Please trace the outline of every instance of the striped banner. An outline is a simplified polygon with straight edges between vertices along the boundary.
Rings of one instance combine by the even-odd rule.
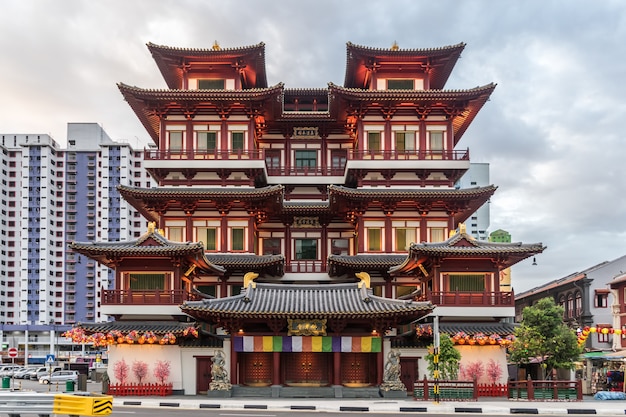
[[[362,337],[354,336],[233,336],[233,343],[235,352],[346,352],[361,352],[365,353],[372,352],[374,353],[381,352],[382,346],[382,341],[380,337],[376,337],[366,336]]]

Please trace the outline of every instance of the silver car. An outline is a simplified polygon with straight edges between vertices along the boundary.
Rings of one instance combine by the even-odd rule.
[[[40,378],[39,381],[40,384],[63,383],[63,382],[72,381],[77,382],[79,373],[75,370],[63,370],[54,372],[50,375],[45,375]]]

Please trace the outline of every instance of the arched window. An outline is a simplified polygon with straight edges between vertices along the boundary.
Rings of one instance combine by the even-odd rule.
[[[580,291],[575,292],[575,314],[576,318],[581,316],[583,311],[582,302],[582,296]]]
[[[567,310],[566,308],[568,318],[573,318],[575,309],[574,306],[574,296],[571,294],[570,293],[567,297]]]
[[[560,295],[558,299],[558,305],[563,308],[563,315],[564,319],[567,318],[567,311],[565,299],[565,295]]]

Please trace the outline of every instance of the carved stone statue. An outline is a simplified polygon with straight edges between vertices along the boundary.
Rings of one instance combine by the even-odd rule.
[[[406,387],[402,382],[400,378],[400,352],[396,349],[389,351],[383,377],[383,382],[379,388],[383,391],[406,391]]]
[[[212,380],[209,385],[210,391],[220,391],[231,390],[232,386],[229,380],[228,374],[225,368],[226,363],[223,352],[220,350],[218,350],[211,360],[212,360],[211,370],[211,374]]]

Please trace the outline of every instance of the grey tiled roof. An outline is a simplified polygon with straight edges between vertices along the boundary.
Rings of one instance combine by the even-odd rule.
[[[391,268],[402,263],[407,258],[407,254],[361,254],[352,256],[344,255],[330,255],[328,258],[329,276],[338,276],[352,272],[359,271],[367,271],[371,275],[377,270],[385,272]]]
[[[76,326],[88,333],[96,333],[100,332],[105,334],[112,331],[118,331],[125,333],[132,331],[145,332],[150,331],[158,335],[169,333],[172,333],[177,336],[181,335],[186,328],[195,327],[197,323],[185,323],[173,321],[111,321],[113,322],[95,323],[80,323]]]
[[[280,317],[285,318],[342,318],[355,319],[359,318],[408,317],[418,318],[432,311],[432,303],[389,299],[372,295],[365,287],[359,288],[357,283],[343,284],[311,285],[275,284],[256,283],[256,288],[251,285],[243,294],[224,298],[187,302],[180,308],[186,313],[194,317],[211,317],[264,318]]]
[[[495,333],[501,336],[513,334],[514,331],[517,325],[513,323],[497,322],[494,323],[490,322],[442,322],[439,326],[440,332],[446,334],[453,335],[459,332],[464,332],[470,335],[474,335],[478,333],[482,333],[488,336],[489,335]]]

